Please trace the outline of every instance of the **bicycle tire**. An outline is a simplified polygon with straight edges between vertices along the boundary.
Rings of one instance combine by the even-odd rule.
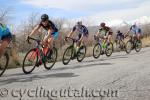
[[[69,48],[68,46],[63,55],[62,61],[64,65],[67,65],[70,61],[72,57],[73,53],[74,46],[73,48],[73,46],[69,46]],[[71,54],[69,55],[68,59],[65,58],[68,53],[69,50],[71,50]],[[68,61],[65,61],[66,60]]]
[[[86,47],[87,46],[83,45],[80,47],[79,48],[77,52],[77,61],[79,62],[83,62],[81,61],[85,58],[86,52]],[[85,52],[83,53],[81,51],[83,48]],[[83,57],[82,56],[80,60],[80,55],[83,54]]]
[[[107,57],[110,57],[112,55],[113,51],[113,43],[111,42],[110,41],[109,45],[111,45],[111,50],[110,48],[111,52],[110,53],[108,52],[109,48],[108,47],[108,43],[106,47],[105,53]]]
[[[95,45],[93,49],[93,57],[96,59],[100,57],[102,49],[101,45],[99,43],[95,44]],[[96,54],[96,47],[100,47],[99,50],[98,54]]]
[[[49,59],[46,57],[46,62],[44,62],[44,65],[45,69],[49,70],[53,67],[57,60],[57,55],[58,53],[56,48],[54,47],[53,46],[52,50],[51,58]],[[48,67],[47,62],[49,63],[48,59],[49,61],[50,60],[50,64],[52,61],[52,65],[49,66],[51,67]],[[54,57],[53,54],[55,54],[55,58],[53,59],[52,57]]]
[[[141,40],[137,40],[136,44],[135,45],[135,50],[136,52],[140,52],[140,51],[142,48],[142,41]],[[140,44],[140,48],[138,48],[139,42]]]
[[[127,54],[131,53],[133,43],[132,45],[132,43],[130,39],[129,42],[128,40],[125,46],[125,50]],[[128,46],[130,44],[131,46],[128,50]]]
[[[0,65],[0,70],[2,70],[0,73],[0,77],[3,75],[7,68],[9,61],[9,56],[7,52],[5,52],[3,56],[4,56],[6,60],[5,59],[6,63],[5,62],[4,66],[3,70],[1,66]]]
[[[27,67],[25,64],[26,59],[27,60],[28,55],[32,52],[36,52],[36,48],[32,48],[34,49],[29,50],[26,54],[23,61],[22,69],[25,74],[29,74],[35,69],[36,65],[35,64],[37,63],[38,59],[38,55],[36,53],[36,59],[35,57],[36,61],[32,68],[28,71],[27,71],[25,67]]]

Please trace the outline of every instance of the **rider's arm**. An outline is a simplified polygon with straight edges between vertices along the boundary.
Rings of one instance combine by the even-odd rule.
[[[79,41],[81,42],[83,38],[83,33]]]
[[[48,35],[47,36],[44,40],[45,43],[51,36],[51,33],[53,33],[53,30],[51,29],[48,30]]]
[[[73,27],[73,28],[70,33],[69,33],[67,37],[73,36],[72,35],[76,29],[76,27]]]
[[[98,37],[100,33],[99,29],[96,34],[97,38]]]
[[[37,25],[32,31],[30,35],[29,34],[30,37],[36,33],[37,33],[37,31],[42,27],[39,25]]]
[[[125,33],[125,36],[126,34],[127,36],[132,29],[132,25],[129,30]]]
[[[109,38],[107,37],[111,34],[110,33],[114,34],[113,33],[112,29],[108,27],[108,32],[106,34],[106,38]]]

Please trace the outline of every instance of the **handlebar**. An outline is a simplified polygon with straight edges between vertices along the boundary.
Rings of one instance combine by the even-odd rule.
[[[94,39],[108,39],[108,37],[105,38],[101,36],[98,36],[94,35]]]
[[[77,40],[73,38],[69,37],[65,37],[66,42],[68,38],[69,39],[70,39],[74,42],[78,41]]]
[[[40,40],[35,38],[29,37],[28,37],[27,41],[30,45],[31,44],[30,40],[33,40],[37,42],[37,44],[40,44],[42,42]]]

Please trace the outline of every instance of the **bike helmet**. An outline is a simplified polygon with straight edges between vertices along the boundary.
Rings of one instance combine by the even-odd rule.
[[[101,27],[105,27],[105,23],[103,21],[100,25]]]
[[[120,30],[117,30],[117,33],[120,33]]]
[[[82,21],[78,21],[77,24],[78,25],[82,25]]]
[[[41,21],[43,22],[49,19],[49,16],[47,14],[43,14],[41,17]]]

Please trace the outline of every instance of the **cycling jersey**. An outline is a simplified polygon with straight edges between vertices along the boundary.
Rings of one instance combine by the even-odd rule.
[[[87,28],[83,25],[75,25],[73,28],[72,32],[73,30],[73,32],[77,30],[77,31],[79,34],[80,35],[84,34],[82,35],[87,36],[88,36],[89,33]]]
[[[119,32],[121,33],[117,33],[117,37],[115,38],[120,39],[124,39],[124,37],[123,33]]]
[[[47,26],[44,26],[41,21],[39,25],[44,28],[44,29],[48,31],[50,29],[54,30],[55,31],[51,33],[52,36],[56,39],[57,39],[59,34],[58,31],[58,30],[53,22],[49,20]],[[49,34],[47,33],[45,37]]]
[[[134,34],[136,34],[140,33],[141,35],[141,29],[138,27],[133,25],[130,27],[130,31]]]
[[[108,32],[108,35],[112,35],[113,32],[112,31],[110,27],[105,26],[105,27],[100,28],[99,30],[99,34],[102,36],[106,36]]]
[[[55,31],[53,32],[58,32],[58,30],[53,22],[49,20],[47,26],[44,26],[41,21],[39,25],[41,26],[46,30],[53,29]]]
[[[0,40],[3,40],[8,38],[12,38],[12,35],[8,27],[7,26],[0,23]]]

